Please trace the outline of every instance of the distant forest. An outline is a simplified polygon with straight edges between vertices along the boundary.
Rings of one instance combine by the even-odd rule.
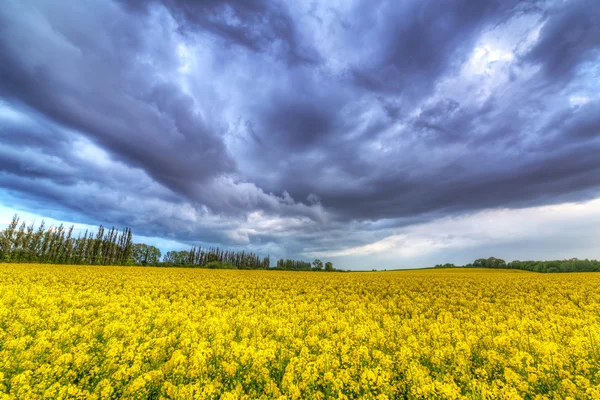
[[[311,263],[303,260],[279,259],[273,267],[269,256],[263,257],[251,252],[226,250],[217,247],[203,248],[195,246],[188,250],[167,252],[163,257],[161,251],[157,247],[142,243],[132,243],[132,230],[126,227],[120,231],[114,227],[107,229],[100,225],[95,232],[86,231],[73,236],[74,225],[67,229],[62,225],[55,227],[46,227],[43,221],[37,228],[32,224],[28,224],[15,215],[6,229],[0,231],[0,262],[96,265],[127,265],[229,269],[265,269],[307,271],[337,271],[331,262],[323,262],[317,258]],[[472,263],[461,266],[450,264],[438,264],[433,268],[481,268],[514,269],[545,273],[562,272],[591,272],[600,271],[600,261],[574,259],[547,261],[517,261],[507,262],[499,258],[492,257],[477,259]]]
[[[96,232],[79,232],[77,236],[73,236],[74,226],[65,229],[62,224],[57,227],[46,227],[43,221],[37,228],[33,224],[28,224],[15,215],[7,228],[0,231],[0,262],[64,264],[97,265],[131,265],[152,266],[197,267],[220,269],[270,269],[293,270],[313,270],[334,271],[332,263],[328,262],[324,264],[318,259],[311,263],[299,260],[278,260],[275,267],[270,267],[270,256],[262,257],[252,252],[225,250],[215,247],[209,248],[193,247],[188,251],[169,251],[162,257],[161,251],[157,247],[142,243],[132,243],[132,229],[126,228],[120,231],[113,227],[106,230],[101,224]]]
[[[580,260],[576,258],[565,260],[541,261],[514,261],[507,263],[503,259],[491,257],[486,259],[482,258],[476,260],[472,263],[463,266],[459,266],[452,264],[438,264],[433,268],[485,268],[508,269],[514,269],[545,273],[566,272],[595,272],[600,271],[600,261],[596,260]]]

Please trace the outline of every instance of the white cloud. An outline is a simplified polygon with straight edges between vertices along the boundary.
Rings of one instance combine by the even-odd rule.
[[[587,104],[590,100],[590,98],[586,96],[576,95],[569,98],[569,102],[572,107],[576,107]]]
[[[600,246],[592,240],[600,225],[600,198],[591,201],[580,203],[573,203],[517,209],[488,210],[460,217],[448,217],[421,224],[411,226],[401,229],[395,234],[373,243],[337,251],[316,252],[306,255],[317,257],[351,257],[356,259],[355,265],[370,257],[388,260],[393,264],[399,261],[408,262],[435,258],[442,262],[452,260],[444,260],[445,253],[463,253],[470,261],[485,248],[501,248],[506,245],[514,249],[510,253],[517,258],[530,258],[535,256],[529,250],[529,244],[546,242],[548,258],[575,256],[592,258],[600,256]],[[555,247],[557,244],[578,242],[584,254],[572,254],[573,246]],[[542,254],[536,253],[538,258],[547,258]]]

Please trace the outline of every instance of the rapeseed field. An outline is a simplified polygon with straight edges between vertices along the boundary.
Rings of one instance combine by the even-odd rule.
[[[24,399],[213,398],[300,398],[517,399],[600,399],[600,274],[540,274],[512,271],[470,270],[433,270],[368,273],[323,273],[33,265],[5,265],[0,265],[0,399]]]

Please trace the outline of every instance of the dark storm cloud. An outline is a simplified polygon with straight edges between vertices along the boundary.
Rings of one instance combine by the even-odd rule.
[[[277,54],[291,64],[314,64],[319,62],[320,57],[313,47],[304,45],[297,30],[296,25],[285,4],[266,0],[230,0],[226,1],[212,0],[154,0],[140,1],[120,0],[128,7],[135,10],[142,10],[146,11],[153,6],[160,5],[166,7],[181,24],[180,29],[187,33],[193,34],[200,30],[205,30],[224,40],[225,45],[236,45],[245,47],[256,52],[268,52],[273,50],[274,43],[283,47]]]
[[[520,207],[584,199],[597,195],[600,183],[599,30],[599,9],[595,1],[415,1],[403,2],[385,1],[330,4],[272,1],[83,1],[66,5],[11,0],[0,11],[0,185],[11,199],[22,198],[22,208],[41,211],[49,209],[89,221],[131,225],[139,234],[166,236],[186,242],[199,241],[268,249],[275,243],[289,255],[359,245],[383,239],[399,227],[491,207]]]
[[[409,158],[409,163],[396,158],[394,165],[390,160],[388,165],[405,166],[396,172],[390,168],[383,175],[373,175],[360,193],[337,192],[320,192],[325,207],[330,203],[336,204],[336,211],[348,217],[357,216],[368,219],[407,217],[441,210],[449,214],[486,208],[507,206],[520,207],[552,203],[558,201],[577,201],[597,195],[600,182],[600,160],[596,155],[600,148],[599,103],[591,102],[577,109],[555,110],[561,117],[560,123],[546,124],[539,128],[537,143],[526,145],[521,142],[531,138],[521,138],[522,131],[529,128],[527,117],[517,111],[523,106],[520,101],[508,107],[489,106],[485,109],[464,110],[454,101],[443,100],[422,111],[408,126],[413,140],[427,144],[431,155],[435,146],[451,155],[453,146],[465,146],[458,156],[450,156],[441,160],[428,158],[428,153]]]
[[[326,110],[320,108],[311,102],[294,102],[296,103],[280,104],[274,109],[274,114],[265,116],[269,123],[263,127],[266,131],[275,132],[280,132],[280,136],[275,136],[275,139],[280,141],[283,146],[293,149],[301,149],[318,145],[319,141],[325,137],[333,129],[333,122],[331,117]],[[289,98],[284,100],[288,102]]]
[[[385,92],[395,92],[405,95],[421,97],[435,84],[437,78],[453,67],[458,67],[471,50],[481,30],[493,24],[500,23],[510,15],[519,12],[524,6],[520,0],[462,0],[448,2],[426,1],[402,2],[384,1],[373,8],[369,2],[361,3],[360,12],[354,17],[360,21],[360,29],[369,33],[375,30],[377,37],[370,43],[375,49],[374,56],[360,65],[352,66],[352,74],[356,83],[370,90]]]
[[[600,54],[600,8],[595,0],[582,0],[578,1],[565,2],[562,6],[552,10],[540,33],[540,39],[530,51],[525,59],[530,62],[539,63],[550,82],[557,80],[562,83],[568,82],[572,75],[582,63],[590,61],[596,63]]]
[[[87,9],[81,3],[78,7],[57,7],[47,4],[48,19],[37,21],[28,13],[20,20],[4,24],[0,31],[5,38],[16,34],[23,28],[30,29],[29,38],[21,43],[6,40],[0,44],[0,57],[4,61],[0,67],[0,93],[8,100],[26,104],[51,120],[87,135],[95,141],[129,162],[147,169],[159,181],[177,190],[183,190],[186,180],[197,180],[230,170],[233,164],[217,132],[206,126],[201,116],[194,109],[193,99],[174,85],[162,82],[154,75],[171,70],[173,61],[162,57],[168,53],[162,46],[174,45],[166,41],[153,46],[150,38],[144,38],[144,24],[128,18],[114,10],[99,13],[100,17],[115,17],[110,31],[104,32],[101,40],[94,40],[92,32],[81,30],[86,24],[95,25],[95,9]],[[26,6],[4,9],[2,19],[9,19],[9,12],[25,12]],[[131,55],[148,51],[148,63]],[[46,48],[40,52],[37,47],[40,40],[45,40]],[[160,34],[164,26],[158,25],[151,33]],[[152,142],[152,146],[144,146],[144,142]]]

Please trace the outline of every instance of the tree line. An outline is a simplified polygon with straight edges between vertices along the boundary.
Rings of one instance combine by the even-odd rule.
[[[67,229],[62,224],[57,227],[46,227],[44,220],[36,229],[33,223],[28,225],[16,214],[6,229],[0,231],[0,262],[99,265],[129,265],[195,267],[222,269],[265,269],[335,271],[331,262],[323,263],[318,259],[311,263],[299,260],[279,260],[273,269],[270,264],[270,256],[262,257],[255,253],[243,251],[224,250],[217,247],[205,248],[194,246],[189,250],[167,252],[161,260],[162,254],[159,248],[143,243],[132,243],[132,229],[126,228],[120,231],[114,227],[106,230],[101,224],[95,233],[87,230],[83,234],[73,235],[74,225]]]
[[[105,265],[125,265],[132,255],[133,246],[131,229],[125,228],[120,232],[113,227],[106,230],[101,224],[95,234],[86,230],[84,234],[79,233],[75,238],[73,234],[73,226],[66,230],[62,224],[56,228],[52,227],[46,228],[43,221],[36,230],[33,223],[28,225],[15,215],[6,229],[0,231],[0,261],[7,262],[29,262],[67,264]]]
[[[334,268],[332,262],[326,262],[325,264],[319,259],[315,259],[312,263],[300,260],[284,259],[278,260],[276,266],[272,269],[283,270],[308,271],[326,271],[328,272],[339,271]]]
[[[438,264],[433,268],[489,268],[514,269],[545,273],[564,272],[596,272],[600,271],[600,261],[596,260],[580,260],[576,258],[565,260],[539,261],[521,261],[517,260],[507,263],[504,259],[493,257],[476,259],[473,263],[467,264],[463,266],[457,266],[453,264]]]
[[[215,268],[260,269],[266,269],[270,268],[270,256],[263,257],[251,252],[242,251],[224,250],[216,247],[212,248],[205,248],[193,246],[191,250],[187,251],[170,251],[166,253],[162,263],[175,266],[202,267]]]

